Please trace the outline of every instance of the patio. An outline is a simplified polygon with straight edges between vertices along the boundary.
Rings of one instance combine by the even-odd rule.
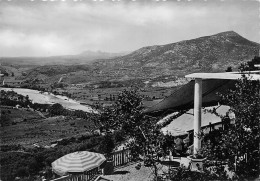
[[[118,181],[127,181],[125,180],[132,181],[147,181],[152,180],[153,176],[152,170],[148,167],[144,167],[143,163],[141,167],[138,171],[136,168],[137,163],[135,163],[116,169],[114,173],[110,175],[105,175],[101,177],[109,180]]]
[[[146,167],[148,166],[144,166],[144,162],[142,161],[138,162],[137,162],[126,165],[116,169],[113,174],[109,175],[103,175],[99,178],[116,181],[149,181],[153,180],[154,176],[153,168],[152,166]],[[181,158],[174,157],[171,161],[168,159],[166,159],[157,165],[158,171],[158,175],[163,175],[163,173],[167,173],[169,172],[169,168],[175,168],[179,166],[181,161]],[[163,180],[167,180],[166,178]],[[98,179],[95,181],[99,181]],[[140,166],[139,168],[137,167]]]

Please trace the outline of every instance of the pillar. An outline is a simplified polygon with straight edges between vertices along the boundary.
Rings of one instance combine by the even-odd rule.
[[[201,117],[202,95],[202,80],[201,78],[197,78],[195,79],[194,94],[194,148],[193,153],[196,154],[201,147],[201,141],[198,136],[199,131],[200,133],[201,127]]]

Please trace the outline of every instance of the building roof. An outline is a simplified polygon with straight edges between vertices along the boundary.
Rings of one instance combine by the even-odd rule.
[[[206,107],[207,106],[211,106],[216,105],[220,100],[220,96],[217,94],[224,94],[229,89],[233,89],[238,79],[241,79],[241,72],[226,72],[222,73],[195,73],[184,76],[187,78],[198,78],[202,79],[202,106]],[[164,99],[160,102],[144,110],[144,113],[155,114],[169,113],[171,112],[193,108],[194,98],[194,87],[195,81],[193,80],[186,84],[175,91],[169,96]],[[251,80],[260,80],[260,71],[258,70],[256,71],[244,72],[247,77]]]
[[[169,125],[165,126],[162,130],[164,134],[169,133],[174,136],[183,135],[187,134],[188,131],[193,130],[193,125],[194,120],[193,113],[193,109],[191,109],[185,113],[172,121]],[[222,121],[220,116],[217,115],[225,116],[226,114],[226,112],[228,112],[230,108],[229,106],[225,106],[221,105],[223,106],[218,106],[203,108],[202,113],[202,120],[201,125],[202,127],[207,126],[210,124],[208,123],[214,124],[219,123]],[[210,112],[210,110],[212,110],[215,109],[218,115],[215,114]]]

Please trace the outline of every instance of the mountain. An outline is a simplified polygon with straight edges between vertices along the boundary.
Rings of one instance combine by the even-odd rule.
[[[94,60],[99,59],[104,59],[113,58],[127,54],[125,53],[127,52],[117,53],[111,53],[99,51],[85,51],[77,55],[64,55],[60,56],[40,57],[0,57],[0,63],[6,65],[6,64],[25,65],[59,65],[65,65],[84,64],[89,63]]]
[[[133,52],[125,56],[120,57],[107,61],[95,61],[95,67],[99,67],[99,69],[103,70],[103,75],[112,71],[117,72],[113,77],[118,78],[128,75],[130,77],[149,78],[154,78],[160,76],[167,76],[171,75],[182,76],[189,73],[198,72],[215,72],[224,71],[228,66],[237,67],[241,62],[250,60],[255,56],[259,55],[259,51],[260,45],[254,42],[248,40],[233,31],[228,31],[209,36],[202,37],[198,38],[165,45],[159,45],[144,47]]]
[[[113,58],[125,55],[128,53],[126,52],[113,53],[98,51],[91,51],[87,50],[89,51],[85,51],[78,55],[79,56],[84,57],[88,57],[94,59],[92,60],[98,59],[102,59]]]
[[[129,84],[135,81],[143,85],[149,84],[151,86],[168,86],[185,83],[185,81],[176,82],[179,78],[184,76],[184,75],[196,72],[218,72],[225,71],[229,65],[234,69],[239,66],[241,62],[249,61],[259,54],[260,44],[250,41],[233,31],[229,31],[211,35],[164,45],[159,45],[144,47],[137,50],[129,54],[112,58],[92,61],[91,63],[82,65],[80,67],[60,66],[47,65],[43,67],[39,67],[27,71],[27,76],[22,78],[34,78],[38,76],[48,79],[57,80],[64,74],[67,76],[63,76],[63,82],[68,83],[114,82],[123,82]],[[80,56],[90,55],[90,52],[83,52]],[[99,54],[107,54],[105,53],[99,52]]]

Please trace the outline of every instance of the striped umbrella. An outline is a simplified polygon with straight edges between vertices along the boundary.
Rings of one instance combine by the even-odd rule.
[[[65,174],[73,172],[80,173],[87,171],[100,166],[106,159],[104,156],[104,155],[97,153],[85,151],[78,151],[80,152],[76,152],[68,154],[58,159],[52,163],[52,167],[53,171],[59,175],[65,175]]]

